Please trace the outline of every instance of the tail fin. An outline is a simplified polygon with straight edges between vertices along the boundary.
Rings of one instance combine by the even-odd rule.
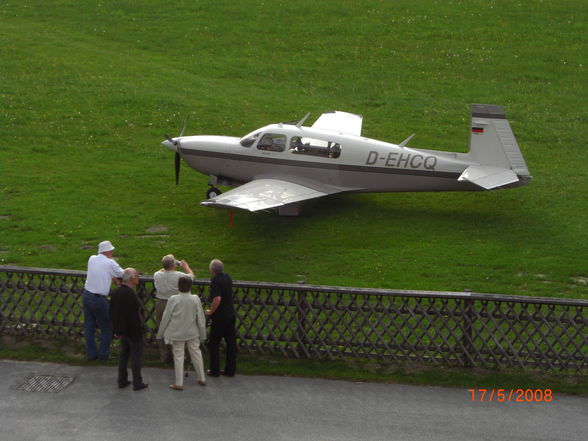
[[[526,184],[531,178],[530,174],[509,123],[505,116],[503,107],[496,105],[472,104],[472,120],[470,144],[470,151],[467,159],[480,163],[476,168],[484,168],[493,169],[495,173],[500,170],[507,172],[512,176],[509,183],[505,182],[501,185],[498,179],[492,188],[509,184],[509,186],[518,186]],[[462,178],[468,181],[467,175]]]

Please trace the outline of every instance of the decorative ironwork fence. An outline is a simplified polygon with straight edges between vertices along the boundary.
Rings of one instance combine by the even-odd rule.
[[[588,301],[580,300],[468,293],[383,290],[234,281],[235,302],[238,315],[238,343],[241,351],[301,358],[330,359],[349,357],[366,359],[405,360],[443,365],[532,368],[543,371],[558,370],[584,374],[588,372]],[[85,280],[86,272],[0,266],[0,333],[18,335],[59,336],[81,340],[83,336],[83,315],[80,296]],[[144,306],[148,329],[146,339],[154,343],[155,335],[153,277],[143,276],[137,291]],[[206,304],[208,300],[208,280],[195,279],[194,288]]]

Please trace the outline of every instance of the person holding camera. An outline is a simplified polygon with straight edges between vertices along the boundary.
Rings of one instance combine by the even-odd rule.
[[[183,260],[179,261],[171,254],[167,254],[162,259],[162,268],[153,274],[156,291],[156,306],[155,310],[157,327],[159,328],[168,299],[173,295],[179,294],[178,286],[178,282],[181,277],[187,276],[193,279],[194,274],[187,262]],[[172,351],[170,345],[166,345],[163,339],[157,339],[161,362],[170,363],[173,359]],[[185,272],[176,270],[181,267]]]

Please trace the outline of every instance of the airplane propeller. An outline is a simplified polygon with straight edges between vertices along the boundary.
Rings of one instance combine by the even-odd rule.
[[[175,171],[176,185],[180,184],[179,183],[180,168],[181,162],[181,157],[179,152],[177,151],[176,150],[175,159]]]
[[[174,140],[168,135],[164,133],[164,136],[170,143],[176,147],[175,160],[175,171],[176,185],[179,185],[179,180],[181,160],[180,150],[181,146],[180,139],[183,135],[187,127],[189,116],[185,120],[184,125],[178,137],[178,139]]]

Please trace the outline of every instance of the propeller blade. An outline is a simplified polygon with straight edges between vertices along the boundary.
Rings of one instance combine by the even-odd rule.
[[[178,185],[179,181],[180,168],[181,160],[181,156],[179,152],[176,152],[175,157],[175,171],[176,185]]]
[[[188,115],[185,120],[184,125],[182,129],[182,131],[181,131],[179,136],[182,137],[187,127],[189,119],[189,115]]]
[[[175,171],[176,185],[179,185],[179,180],[181,160],[180,148],[181,146],[179,138],[183,137],[183,135],[187,127],[189,116],[185,120],[182,130],[179,135],[178,139],[175,142],[169,135],[165,134],[164,136],[170,143],[176,146],[175,163]]]

